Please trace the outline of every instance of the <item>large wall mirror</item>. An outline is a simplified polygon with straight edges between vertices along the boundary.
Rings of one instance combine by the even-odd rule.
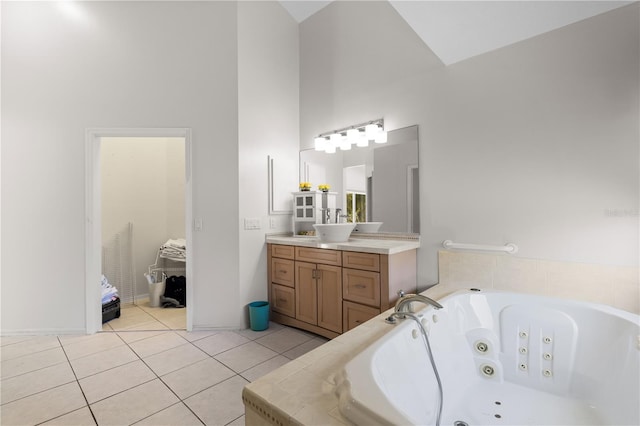
[[[383,144],[370,143],[368,147],[354,147],[346,151],[339,150],[334,154],[328,154],[323,151],[307,150],[300,151],[300,181],[311,182],[314,190],[321,184],[330,184],[332,192],[337,192],[337,205],[348,217],[348,221],[363,222],[382,222],[379,232],[397,232],[420,233],[419,217],[418,142],[418,125],[388,131],[388,142]]]

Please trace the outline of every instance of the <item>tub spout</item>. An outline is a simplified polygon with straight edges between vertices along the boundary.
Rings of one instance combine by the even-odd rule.
[[[408,312],[410,303],[414,301],[422,302],[422,303],[433,306],[437,309],[442,309],[443,307],[441,304],[430,298],[422,295],[416,294],[408,294],[398,300],[395,306],[395,312]]]
[[[410,304],[415,301],[424,303],[425,304],[433,306],[436,309],[442,309],[443,307],[440,303],[428,297],[422,295],[416,294],[407,294],[399,299],[396,303],[395,308],[393,314],[388,317],[385,321],[392,324],[396,322],[396,318],[404,318],[403,313],[410,312]]]

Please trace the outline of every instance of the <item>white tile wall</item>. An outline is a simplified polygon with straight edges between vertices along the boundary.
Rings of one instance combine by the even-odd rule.
[[[439,251],[439,281],[437,293],[442,294],[465,288],[480,288],[519,292],[586,301],[605,304],[634,313],[640,313],[640,268],[553,261],[522,258],[504,254],[486,254]]]

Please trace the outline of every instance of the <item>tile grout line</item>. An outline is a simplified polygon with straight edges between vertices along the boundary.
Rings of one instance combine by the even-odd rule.
[[[139,360],[152,372],[154,378],[127,389],[93,402],[96,403],[151,382],[157,378],[201,423],[205,424],[199,416],[184,401],[212,388],[237,377],[243,381],[250,383],[252,382],[242,374],[252,369],[268,362],[279,356],[285,358],[288,362],[294,359],[283,354],[294,350],[299,347],[313,341],[315,336],[311,336],[306,333],[301,335],[307,339],[289,348],[275,350],[259,341],[258,340],[289,329],[285,327],[273,331],[263,336],[245,336],[238,330],[225,330],[234,334],[247,340],[246,342],[212,355],[197,345],[196,343],[202,340],[216,335],[218,332],[200,337],[194,340],[189,340],[179,332],[187,330],[179,329],[147,330],[158,333],[132,342],[126,342],[121,334],[129,332],[134,333],[142,330],[125,330],[101,331],[108,333],[115,333],[120,341],[134,354],[136,359],[114,367],[83,377],[83,379],[127,365]],[[199,352],[214,360],[234,373],[232,376],[209,386],[183,399],[175,393],[173,389],[166,383],[160,375],[153,370],[147,362],[139,353],[135,351],[131,345],[158,336],[167,334],[167,331],[176,334],[185,342],[175,347],[162,350],[147,357],[158,355],[179,347],[183,346],[188,343]],[[267,349],[273,351],[274,355],[264,360],[241,371],[237,371],[232,367],[217,359],[216,357],[230,351],[241,347],[252,342],[254,342]],[[96,425],[98,424],[97,420],[85,393],[79,382],[80,380],[74,368],[66,351],[65,346],[61,341],[60,336],[56,336],[59,346],[62,350],[66,360],[83,395],[86,405],[89,410]],[[137,423],[160,412],[178,404],[177,402],[136,421]],[[177,372],[196,363],[204,360],[192,362],[177,369],[166,373],[167,374]],[[49,421],[63,416],[78,410],[77,409],[45,421]],[[234,419],[226,424],[232,423],[243,417],[244,413]],[[94,353],[85,355],[75,359],[81,359],[101,352]],[[57,348],[52,348],[34,352],[35,353],[43,352]],[[70,382],[47,389],[48,390],[74,382]],[[34,370],[35,372],[52,366],[48,366]],[[83,343],[80,341],[70,343],[70,345]],[[30,373],[31,371],[14,376],[15,377]],[[118,349],[119,345],[109,349]],[[64,361],[61,362],[53,365],[61,365]],[[160,323],[164,325],[161,321],[154,317]]]
[[[135,424],[145,419],[161,412],[179,403],[182,403],[204,426],[206,424],[184,401],[162,378],[162,377],[157,374],[145,361],[133,348],[129,347],[136,355],[140,360],[156,377],[171,393],[175,395],[179,402],[171,405],[149,415],[135,422]],[[195,348],[202,351],[202,350],[195,345],[192,344]],[[192,343],[187,341],[190,345]],[[192,363],[191,366],[196,363]],[[180,369],[173,371],[179,371]],[[186,341],[181,335],[181,337]],[[126,342],[124,343],[128,346]],[[161,353],[167,351],[162,351]],[[207,355],[205,351],[206,356]]]
[[[84,390],[80,384],[76,373],[67,354],[63,344],[58,335],[57,337],[58,341],[61,347],[66,359],[69,366],[75,379],[75,381],[82,394],[83,397],[95,424],[95,425],[99,425],[96,418],[85,394]],[[45,421],[40,423],[41,424],[63,416],[71,413],[78,410],[72,410],[72,411],[65,413],[61,415]]]
[[[231,421],[231,422],[225,424],[225,426],[226,426],[236,421],[245,415],[246,414],[241,414],[243,415],[239,416]]]
[[[65,363],[65,361],[60,361],[60,362],[43,367],[32,370],[9,377],[3,378],[0,381],[0,386],[2,381],[9,380],[11,379],[20,377],[24,375],[39,371]],[[1,405],[5,405],[4,403]]]

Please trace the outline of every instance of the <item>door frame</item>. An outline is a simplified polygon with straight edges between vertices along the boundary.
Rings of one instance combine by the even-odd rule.
[[[192,137],[190,128],[88,128],[85,132],[85,285],[85,325],[87,334],[92,334],[102,330],[101,295],[98,284],[100,280],[102,267],[102,258],[101,253],[102,239],[101,190],[101,169],[100,165],[101,139],[105,137],[180,137],[185,139],[185,221],[186,255],[186,278],[187,296],[186,327],[187,331],[191,331],[193,326],[193,302],[194,298],[193,289],[193,245],[192,241],[193,205],[192,182]]]

